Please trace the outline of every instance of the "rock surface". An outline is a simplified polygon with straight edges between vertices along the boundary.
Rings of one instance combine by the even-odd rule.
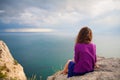
[[[23,70],[23,68],[12,56],[8,48],[4,42],[2,41],[0,41],[0,80],[27,80],[27,79]]]
[[[110,58],[98,57],[97,59],[97,63],[99,66],[99,67],[97,70],[96,68],[94,72],[86,73],[85,75],[81,76],[76,76],[69,78],[67,78],[67,75],[60,74],[60,71],[51,76],[49,76],[47,80],[120,80],[120,59],[118,58]]]

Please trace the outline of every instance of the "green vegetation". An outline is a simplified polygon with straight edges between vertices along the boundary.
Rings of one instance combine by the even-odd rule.
[[[17,78],[10,78],[10,80],[17,80]]]
[[[7,68],[5,64],[4,66],[0,66],[0,71],[8,69]]]
[[[27,79],[28,80],[37,80],[37,79],[36,75],[32,75],[32,77]],[[41,75],[39,80],[42,80],[42,76]]]
[[[6,71],[7,69],[6,64],[3,65],[5,66],[0,66],[0,78],[6,78],[7,76],[7,74],[6,73],[2,73],[2,71]]]
[[[32,75],[32,77],[30,78],[27,79],[29,80],[37,80],[36,75]]]
[[[14,65],[18,65],[18,64],[17,60],[14,60]]]
[[[2,78],[6,78],[7,76],[8,75],[4,74],[0,71],[0,80]]]
[[[9,72],[10,71],[7,67],[5,63],[3,66],[0,66],[0,71],[4,71],[2,70]]]

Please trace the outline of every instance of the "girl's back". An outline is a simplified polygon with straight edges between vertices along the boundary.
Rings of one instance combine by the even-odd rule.
[[[96,50],[95,52],[96,48],[95,44],[91,43],[87,44],[83,43],[77,43],[75,46],[75,57],[74,55],[75,63],[74,72],[75,72],[79,73],[77,72],[81,73],[88,72],[94,70],[94,66],[96,61]]]

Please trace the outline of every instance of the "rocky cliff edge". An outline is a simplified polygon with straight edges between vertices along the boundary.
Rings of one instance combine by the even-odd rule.
[[[11,54],[6,44],[2,41],[0,41],[0,80],[27,80],[26,76],[25,75],[23,68],[17,61],[17,60],[14,59]]]
[[[97,59],[97,63],[100,67],[93,72],[87,73],[85,75],[81,76],[77,76],[69,78],[67,78],[67,75],[60,74],[61,71],[56,72],[54,75],[50,76],[49,76],[47,80],[120,80],[120,59],[118,58],[110,58],[98,57]]]

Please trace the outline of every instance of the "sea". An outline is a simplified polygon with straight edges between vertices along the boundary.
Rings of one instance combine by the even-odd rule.
[[[24,67],[24,71],[27,77],[29,78],[33,76],[36,76],[37,78],[37,80],[46,80],[48,76],[52,75],[56,72],[63,69],[63,68],[65,64],[68,59],[72,59],[74,55],[74,45],[76,36],[74,35],[60,35],[52,34],[34,33],[2,33],[4,34],[0,34],[0,40],[2,40],[6,43],[9,48],[11,53],[16,60]],[[96,35],[93,37],[93,41],[96,45],[97,49],[97,56],[101,56],[109,58],[111,57],[120,58],[120,37],[119,35],[113,36],[115,35]]]

